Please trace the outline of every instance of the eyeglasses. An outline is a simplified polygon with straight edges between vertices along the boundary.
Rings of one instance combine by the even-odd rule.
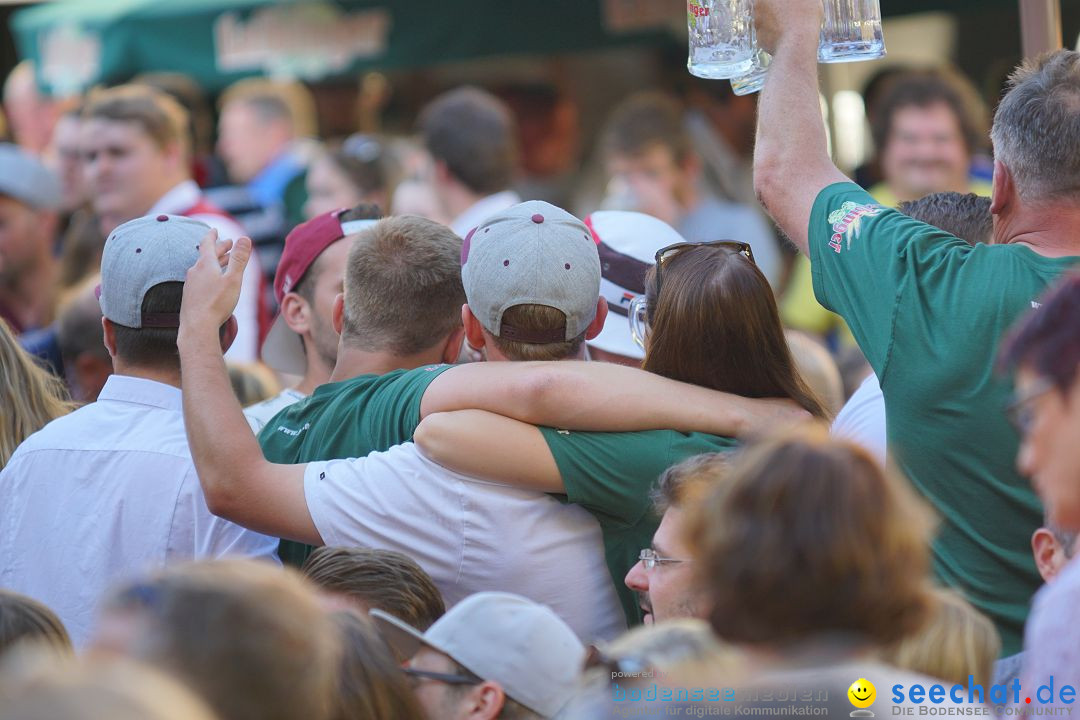
[[[483,680],[474,676],[470,676],[429,671],[422,670],[406,666],[401,668],[403,673],[410,677],[414,682],[420,679],[426,679],[453,685],[475,685],[480,684]]]
[[[1046,377],[1041,377],[1030,384],[1023,394],[1015,395],[1006,408],[1006,413],[1010,421],[1022,437],[1027,435],[1035,420],[1035,400],[1056,388],[1054,381]]]
[[[716,240],[714,241],[690,242],[677,243],[660,249],[655,256],[656,271],[655,275],[656,283],[656,294],[658,298],[662,285],[662,272],[664,263],[688,248],[707,246],[728,248],[748,258],[750,262],[756,265],[750,244],[731,240]]]
[[[631,657],[616,658],[608,655],[595,645],[589,645],[583,667],[584,671],[596,668],[605,670],[610,674],[612,679],[617,677],[616,673],[620,673],[626,676],[638,676],[651,669],[650,665],[642,659]]]
[[[687,559],[680,559],[663,557],[658,555],[655,550],[649,548],[640,550],[639,559],[643,564],[646,570],[652,570],[658,565],[664,565],[691,562]]]

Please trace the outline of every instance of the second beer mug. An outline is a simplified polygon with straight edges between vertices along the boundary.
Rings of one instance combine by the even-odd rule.
[[[880,5],[879,0],[824,0],[824,18],[819,49],[819,61],[823,63],[849,62],[879,58],[886,54],[882,30]]]
[[[740,76],[752,68],[754,56],[752,0],[688,0],[687,15],[689,38],[689,50],[688,69],[692,75],[709,79],[727,79]]]

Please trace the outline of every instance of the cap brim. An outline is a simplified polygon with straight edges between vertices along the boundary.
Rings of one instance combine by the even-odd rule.
[[[295,375],[304,375],[306,371],[306,358],[301,337],[289,327],[280,313],[275,319],[268,334],[262,345],[262,359],[267,365],[280,372]]]
[[[603,351],[639,360],[644,359],[644,352],[633,339],[627,317],[614,312],[608,312],[603,329],[597,336],[587,342],[590,347],[594,347]]]
[[[400,658],[410,658],[415,655],[422,645],[431,645],[425,641],[423,634],[403,621],[380,609],[371,609],[369,614],[381,635],[396,655]]]

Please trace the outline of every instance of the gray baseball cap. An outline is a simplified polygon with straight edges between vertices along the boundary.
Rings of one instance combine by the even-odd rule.
[[[538,344],[568,341],[582,334],[594,319],[600,291],[600,261],[595,241],[583,222],[564,210],[543,201],[527,201],[491,216],[466,236],[462,248],[462,278],[468,304],[473,313],[488,332],[504,339]],[[546,305],[561,311],[566,317],[565,329],[547,333],[531,332],[503,324],[503,314],[508,308],[524,304]]]
[[[179,314],[144,314],[141,309],[145,293],[151,288],[161,283],[185,281],[187,272],[198,260],[200,243],[210,229],[208,225],[189,218],[164,214],[137,218],[118,226],[109,236],[104,247],[101,266],[101,285],[99,299],[103,315],[114,323],[131,328],[156,327],[179,328]]]
[[[549,608],[518,595],[502,592],[481,592],[469,596],[453,607],[424,633],[384,611],[374,609],[369,612],[384,638],[401,657],[412,657],[423,644],[446,655],[482,679],[497,682],[509,697],[544,717],[553,717],[571,698],[585,658],[585,648],[569,626]]]
[[[57,175],[32,154],[11,143],[0,143],[0,195],[11,197],[37,209],[56,209],[62,201],[61,185]]]

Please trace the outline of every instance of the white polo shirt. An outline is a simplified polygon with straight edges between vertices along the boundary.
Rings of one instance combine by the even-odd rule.
[[[111,375],[96,401],[53,421],[21,443],[0,475],[0,586],[40,599],[61,617],[77,648],[85,644],[91,630],[95,608],[103,593],[116,582],[183,560],[233,555],[265,557],[276,562],[277,540],[252,532],[210,514],[190,454],[184,428],[180,390],[169,385],[130,376]]]
[[[430,574],[449,606],[478,591],[508,591],[549,606],[586,642],[613,639],[626,630],[626,622],[604,559],[604,549],[599,525],[589,512],[575,505],[564,505],[546,494],[490,483],[453,473],[426,459],[412,442],[361,458],[310,463],[304,476],[305,493],[310,515],[326,545],[386,548],[405,552]]]

